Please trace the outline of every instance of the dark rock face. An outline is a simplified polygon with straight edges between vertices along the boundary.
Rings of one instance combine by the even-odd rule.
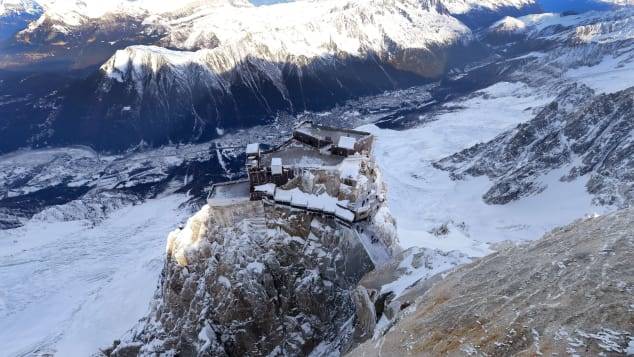
[[[70,81],[66,76],[54,74],[40,74],[32,72],[19,73],[0,70],[0,134],[2,138],[0,142],[0,153],[5,153],[20,148],[36,146],[36,142],[45,143],[50,134],[49,130],[46,126],[47,121],[55,111],[61,101],[61,97],[57,92],[57,88],[62,88]]]
[[[187,142],[202,142],[218,137],[219,132],[247,128],[272,122],[280,112],[295,113],[324,110],[343,103],[348,99],[426,83],[443,76],[448,66],[469,61],[459,54],[467,49],[460,44],[446,48],[432,48],[422,51],[403,51],[388,59],[375,53],[364,59],[349,57],[305,64],[275,63],[262,64],[260,60],[248,59],[226,73],[214,74],[204,66],[196,64],[176,68],[167,64],[157,70],[145,66],[134,73],[126,72],[120,80],[109,78],[99,71],[84,77],[79,73],[58,74],[0,73],[0,98],[7,98],[0,105],[0,113],[6,113],[4,126],[0,126],[0,134],[9,138],[0,144],[0,152],[7,152],[25,146],[37,147],[51,145],[88,145],[99,151],[121,151],[142,143],[153,146]],[[267,71],[275,67],[281,74],[280,79],[273,79]],[[476,57],[482,57],[482,52],[471,52],[471,45],[468,51]],[[22,93],[32,86],[32,90],[24,95]]]
[[[596,195],[595,203],[625,207],[631,205],[634,200],[634,147],[632,143],[634,88],[612,94],[595,96],[592,90],[576,84],[562,92],[558,99],[546,107],[532,120],[519,126],[513,130],[502,134],[490,142],[480,144],[437,162],[436,167],[451,172],[453,178],[462,180],[466,175],[475,176],[485,175],[494,180],[494,184],[484,196],[486,202],[492,204],[504,204],[541,191],[545,188],[539,180],[540,176],[552,170],[570,165],[570,171],[561,177],[562,182],[589,175],[588,191]]]
[[[327,219],[323,220],[310,214],[276,208],[264,208],[261,202],[248,202],[236,206],[205,208],[190,220],[183,231],[192,230],[192,239],[196,242],[196,248],[182,250],[175,236],[168,238],[168,257],[150,316],[139,324],[125,341],[104,353],[114,356],[125,356],[132,349],[142,346],[134,355],[152,355],[156,353],[175,353],[181,356],[306,355],[320,345],[324,352],[345,349],[352,337],[352,319],[355,314],[355,300],[367,301],[352,291],[363,275],[373,269],[373,265],[362,246],[347,229]]]
[[[23,29],[27,26],[29,22],[36,20],[39,15],[40,9],[36,9],[36,11],[30,12],[14,12],[4,15],[0,15],[0,42],[5,41],[15,35],[19,31]]]
[[[229,73],[219,74],[229,86],[224,88],[214,85],[215,75],[211,75],[208,69],[197,65],[176,69],[166,66],[154,72],[148,68],[141,78],[126,77],[123,83],[96,75],[69,88],[64,94],[65,99],[55,117],[52,130],[54,134],[48,141],[58,144],[89,143],[101,150],[120,150],[137,144],[142,141],[154,146],[175,142],[198,142],[218,137],[217,130],[238,129],[269,123],[279,111],[298,112],[328,108],[349,98],[425,82],[424,78],[376,63],[377,59],[364,61],[351,59],[326,66],[315,63],[304,67],[288,64],[270,64],[281,69],[284,91],[263,71],[269,66],[247,61]]]
[[[272,122],[279,112],[295,113],[328,109],[349,99],[429,82],[443,75],[452,56],[461,52],[459,46],[426,50],[422,52],[404,52],[388,60],[374,54],[364,59],[347,58],[301,65],[284,63],[263,65],[256,60],[247,60],[227,73],[212,74],[204,66],[192,65],[177,69],[166,65],[156,71],[141,69],[141,78],[134,78],[128,73],[121,82],[105,77],[99,70],[84,78],[82,73],[67,73],[53,74],[0,72],[0,114],[5,113],[0,134],[9,138],[0,142],[0,152],[8,152],[24,146],[38,147],[49,145],[88,145],[100,151],[121,151],[141,143],[156,146],[180,142],[200,142],[218,137],[219,131],[247,128]],[[266,72],[270,66],[277,68],[281,74],[281,82],[272,79]],[[218,78],[222,78],[222,85],[217,85]]]

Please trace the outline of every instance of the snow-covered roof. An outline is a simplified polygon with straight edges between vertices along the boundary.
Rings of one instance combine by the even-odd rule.
[[[236,181],[223,183],[214,185],[212,193],[208,200],[209,203],[213,206],[219,206],[248,200],[249,196],[249,180],[242,180],[240,181]]]
[[[271,163],[271,170],[274,175],[282,174],[282,159],[280,158],[272,158]]]
[[[354,147],[356,143],[356,139],[348,136],[341,136],[338,143],[338,147],[350,150],[354,150]]]
[[[340,173],[341,178],[357,180],[360,174],[362,160],[361,158],[349,157],[344,160],[338,165],[338,169]]]
[[[326,193],[318,195],[304,192],[297,188],[291,190],[275,189],[274,200],[281,203],[288,203],[295,207],[306,208],[313,210],[321,211],[329,214],[333,214],[339,218],[349,222],[354,221],[355,215],[351,210],[344,208],[350,203],[346,200],[341,200]]]
[[[250,143],[249,145],[248,143],[246,150],[246,154],[249,155],[258,154],[260,151],[260,144],[258,143]]]
[[[269,184],[259,185],[254,187],[254,190],[257,192],[263,192],[271,196],[273,196],[275,195],[276,185],[272,183],[267,183]]]
[[[348,210],[338,207],[336,207],[335,211],[335,215],[339,218],[346,221],[350,222],[354,222],[355,215],[354,213]]]
[[[292,196],[291,191],[281,190],[276,190],[274,197],[274,200],[279,202],[286,203],[290,203],[292,198]]]

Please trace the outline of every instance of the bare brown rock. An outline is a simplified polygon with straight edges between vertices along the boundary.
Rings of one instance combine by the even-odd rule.
[[[368,341],[350,353],[351,356],[533,356],[542,355],[617,356],[624,355],[634,342],[634,234],[634,208],[610,215],[577,222],[554,231],[540,240],[524,246],[507,248],[459,269],[437,283],[417,299],[416,303],[399,314],[397,323],[377,341]]]

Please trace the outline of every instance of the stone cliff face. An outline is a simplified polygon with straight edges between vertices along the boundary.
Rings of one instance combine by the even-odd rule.
[[[104,351],[106,355],[115,356],[153,355],[159,353],[187,356],[297,355],[337,353],[347,350],[355,339],[366,339],[373,329],[374,314],[366,314],[364,318],[354,318],[358,313],[373,309],[365,290],[355,291],[356,285],[366,273],[374,269],[376,264],[372,250],[382,250],[384,257],[392,253],[396,245],[394,223],[385,206],[381,206],[363,227],[374,232],[375,242],[363,242],[356,225],[344,224],[334,218],[299,209],[245,199],[222,204],[208,205],[190,219],[185,227],[170,234],[167,245],[167,259],[149,316],[140,322],[123,341]]]
[[[632,312],[634,297],[634,270],[632,264],[634,243],[631,228],[634,224],[634,211],[630,209],[607,216],[589,219],[555,230],[542,239],[524,246],[507,248],[460,268],[447,276],[420,283],[409,289],[411,294],[417,294],[417,301],[396,316],[396,324],[382,336],[367,342],[352,352],[350,356],[508,356],[565,355],[620,356],[630,353],[634,344]]]

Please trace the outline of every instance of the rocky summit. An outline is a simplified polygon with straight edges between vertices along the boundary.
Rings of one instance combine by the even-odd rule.
[[[247,146],[249,181],[236,181],[215,186],[208,203],[180,229],[169,234],[167,246],[167,259],[149,316],[143,319],[125,338],[102,352],[108,356],[171,354],[184,356],[307,355],[314,351],[331,354],[344,352],[357,340],[372,335],[374,312],[366,323],[355,317],[358,311],[365,311],[372,306],[364,290],[355,290],[357,284],[365,274],[387,261],[398,248],[395,233],[395,224],[385,203],[386,190],[379,170],[368,154],[372,150],[370,134],[316,126],[308,123],[297,128],[290,142],[271,151],[260,152],[259,143]],[[309,143],[323,135],[341,136],[332,146],[332,155]],[[275,166],[283,158],[288,166]]]

